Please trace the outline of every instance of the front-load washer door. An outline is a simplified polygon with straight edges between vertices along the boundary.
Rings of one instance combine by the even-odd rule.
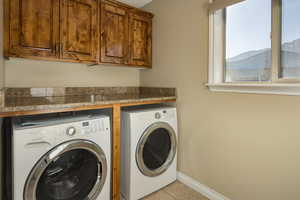
[[[57,146],[42,157],[32,170],[27,179],[24,189],[24,200],[81,200],[86,199],[91,200],[95,200],[100,193],[104,185],[107,174],[107,163],[105,155],[102,149],[96,144],[90,141],[84,140],[73,140]]]
[[[165,172],[170,166],[175,158],[177,146],[177,141],[175,132],[173,128],[169,124],[162,122],[157,122],[148,127],[141,137],[137,146],[136,155],[136,159],[140,172],[146,176],[153,177],[158,176]]]

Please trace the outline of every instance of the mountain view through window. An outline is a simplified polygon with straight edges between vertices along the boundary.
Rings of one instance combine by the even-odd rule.
[[[251,81],[267,81],[271,80],[272,53],[271,50],[271,20],[272,14],[271,9],[272,7],[271,0],[248,0],[246,1],[227,8],[226,13],[226,76],[225,78],[226,82]],[[300,26],[299,22],[300,14],[300,1],[296,0],[282,0],[281,48],[281,53],[280,58],[281,62],[279,78],[300,78]]]
[[[271,68],[272,64],[271,47],[271,11],[272,7],[271,0],[248,0],[246,1],[227,8],[226,13],[226,69],[225,80],[226,82],[247,81],[269,81],[271,78]]]

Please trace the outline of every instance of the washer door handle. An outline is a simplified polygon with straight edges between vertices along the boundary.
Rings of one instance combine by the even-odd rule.
[[[40,142],[35,142],[27,143],[25,146],[25,148],[40,148],[49,147],[52,145],[48,142],[44,141],[38,141]]]

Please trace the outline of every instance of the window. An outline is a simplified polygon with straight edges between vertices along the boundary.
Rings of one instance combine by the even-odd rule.
[[[226,33],[226,59],[225,70],[226,74],[225,78],[225,82],[250,81],[269,81],[271,78],[271,40],[270,36],[271,30],[271,0],[250,0],[227,8],[226,13]]]
[[[281,75],[280,73],[281,78],[300,78],[300,25],[299,21],[300,17],[300,0],[282,0],[282,19],[281,54]]]
[[[300,95],[300,11],[300,1],[292,0],[244,0],[242,2],[232,5],[224,9],[220,9],[210,13],[210,72],[208,85],[211,90],[216,91],[245,92],[250,93],[268,93],[277,94]],[[221,2],[226,0],[216,0]]]

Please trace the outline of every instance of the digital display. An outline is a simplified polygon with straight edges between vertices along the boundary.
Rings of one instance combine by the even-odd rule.
[[[89,126],[89,122],[84,122],[83,121],[82,126],[85,127]]]

